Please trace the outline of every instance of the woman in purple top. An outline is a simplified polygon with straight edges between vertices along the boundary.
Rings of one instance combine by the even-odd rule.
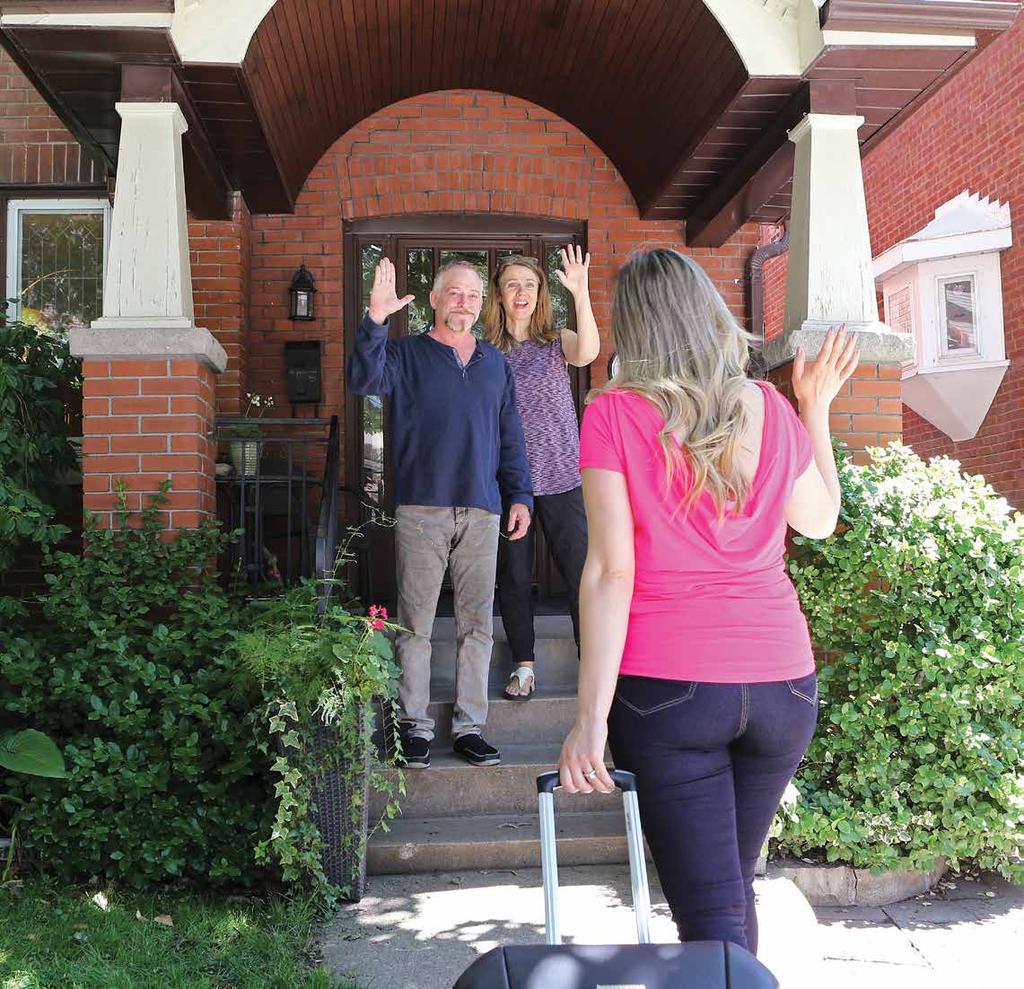
[[[579,470],[579,430],[566,365],[587,366],[598,356],[600,340],[589,297],[588,275],[591,256],[572,244],[561,251],[563,269],[554,273],[574,298],[577,330],[555,328],[546,272],[535,259],[514,255],[500,258],[494,270],[483,315],[486,339],[507,356],[516,383],[517,403],[523,425],[534,492],[534,510],[567,588],[575,638],[579,646],[578,600],[580,579],[587,551],[587,532]],[[531,592],[534,553],[532,527],[523,540],[501,542],[498,567],[498,600],[514,664],[505,692],[507,697],[526,701],[535,690],[533,606]]]

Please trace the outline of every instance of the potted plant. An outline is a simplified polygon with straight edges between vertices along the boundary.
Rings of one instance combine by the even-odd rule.
[[[306,883],[326,906],[338,899],[359,900],[364,888],[366,844],[371,830],[368,819],[369,787],[387,793],[387,809],[380,825],[385,826],[397,810],[397,797],[403,792],[401,778],[374,771],[372,735],[377,711],[394,735],[393,699],[397,696],[398,669],[393,660],[386,610],[373,606],[362,616],[334,599],[324,607],[315,581],[305,581],[275,598],[251,603],[252,624],[238,638],[243,667],[260,682],[265,694],[264,723],[267,749],[275,758],[277,808],[271,834],[256,848],[259,861],[277,861],[285,881]]]
[[[262,396],[256,393],[246,392],[247,403],[242,415],[246,421],[233,424],[224,428],[224,435],[228,440],[229,454],[237,477],[250,477],[256,475],[261,457],[263,445],[262,441],[263,431],[258,421],[266,410],[273,408],[275,400],[270,396]]]

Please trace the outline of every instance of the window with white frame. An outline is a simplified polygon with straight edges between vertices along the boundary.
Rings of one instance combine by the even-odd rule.
[[[102,288],[109,224],[109,204],[104,199],[22,199],[9,201],[7,229],[7,295],[9,316],[37,326],[43,331],[62,334],[73,328],[88,325],[102,314]]]
[[[977,295],[975,279],[972,274],[936,278],[936,285],[938,290],[937,309],[937,321],[942,357],[973,357],[979,354],[977,333],[978,325],[976,314]]]
[[[958,442],[974,438],[982,424],[1008,368],[1004,331],[1000,253],[1012,245],[1010,205],[966,190],[936,209],[934,220],[873,260],[875,277],[882,291],[887,322],[894,331],[914,334],[917,356],[903,368],[902,400],[909,407]]]

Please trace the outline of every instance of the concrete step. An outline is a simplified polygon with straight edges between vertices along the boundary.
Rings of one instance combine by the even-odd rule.
[[[539,817],[535,814],[492,815],[468,817],[400,818],[393,821],[390,832],[377,831],[369,841],[367,864],[370,875],[413,873],[446,870],[536,867],[540,865]],[[584,865],[628,862],[628,857],[620,796],[606,795],[610,810],[556,814],[559,865]]]
[[[432,745],[430,768],[405,771],[406,794],[401,800],[402,816],[409,819],[455,815],[462,816],[535,814],[537,805],[536,775],[556,768],[561,745],[559,740],[538,745],[501,745],[502,764],[492,767],[476,767],[454,754],[448,746]],[[563,812],[579,813],[609,809],[610,795],[596,793],[572,795],[556,790],[555,799],[556,814]],[[379,794],[372,794],[370,808],[371,820],[382,814],[384,802]]]
[[[570,616],[566,615],[535,615],[534,627],[536,639],[567,639],[573,643],[573,632]],[[431,638],[433,642],[454,642],[456,638],[456,626],[454,617],[435,617]],[[502,619],[496,615],[493,619],[493,636],[495,641],[508,643]]]
[[[572,688],[542,683],[528,701],[511,700],[503,696],[504,681],[491,687],[488,716],[484,736],[500,748],[512,744],[562,742],[574,722],[576,711],[575,684]],[[452,700],[438,700],[431,703],[427,711],[435,722],[435,743],[440,748],[449,748],[451,743],[451,723],[454,707]],[[455,695],[452,687],[450,694]]]

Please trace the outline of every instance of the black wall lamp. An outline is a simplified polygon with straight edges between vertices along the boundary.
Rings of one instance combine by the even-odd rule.
[[[289,316],[290,320],[309,321],[314,320],[314,297],[316,293],[315,282],[312,275],[303,263],[293,277],[290,288],[290,309]]]

